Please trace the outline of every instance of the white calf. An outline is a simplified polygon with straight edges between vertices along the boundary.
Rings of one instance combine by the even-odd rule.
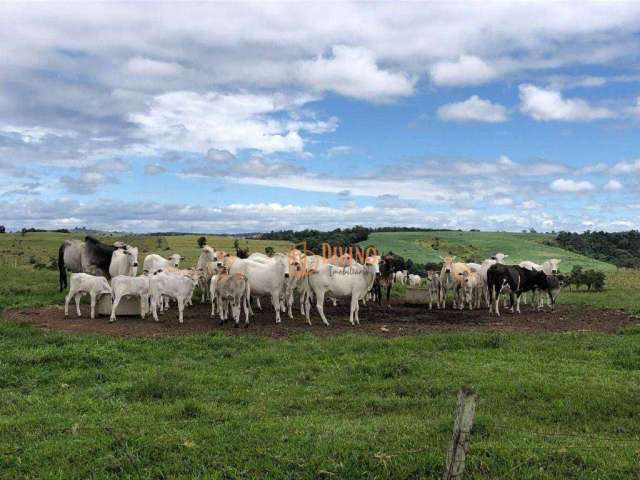
[[[437,309],[444,308],[444,291],[441,280],[440,273],[433,271],[427,271],[427,277],[430,282],[428,286],[429,300],[429,310],[431,310],[434,299],[436,304]]]
[[[140,297],[140,314],[143,320],[148,312],[149,298],[150,276],[145,275],[134,277],[121,275],[112,278],[111,282],[113,303],[110,318],[110,322],[116,321],[116,310],[122,298],[133,296]]]
[[[421,276],[412,274],[408,276],[409,284],[412,287],[419,287],[421,284],[421,280],[422,282]]]
[[[250,287],[247,277],[241,273],[236,273],[232,275],[225,273],[221,273],[213,276],[211,280],[209,291],[212,305],[211,316],[213,317],[215,313],[215,306],[217,302],[221,325],[227,318],[230,309],[235,323],[235,327],[239,326],[241,307],[244,307],[245,315],[245,326],[249,325],[249,309]]]
[[[480,304],[482,281],[479,272],[471,271],[466,271],[461,274],[463,279],[463,286],[464,298],[463,302],[466,301],[470,310],[475,306],[476,308],[480,308]]]
[[[183,323],[183,313],[186,302],[190,301],[194,288],[198,283],[200,276],[197,272],[192,271],[187,276],[179,273],[165,272],[155,273],[150,279],[150,285],[151,307],[153,316],[156,322],[158,322],[157,307],[158,303],[162,301],[162,297],[167,297],[175,299],[177,301],[179,313],[179,323]]]
[[[170,267],[178,268],[180,261],[184,260],[184,257],[178,254],[173,254],[166,258],[163,257],[157,254],[150,254],[145,257],[143,264],[143,272],[153,275],[156,271]]]
[[[68,311],[69,303],[72,297],[75,299],[77,314],[79,318],[81,314],[79,303],[82,295],[88,293],[91,299],[91,319],[95,319],[95,309],[96,299],[103,295],[113,293],[106,278],[99,276],[95,276],[83,273],[73,273],[70,277],[70,287],[69,292],[65,299],[65,318],[68,318]]]

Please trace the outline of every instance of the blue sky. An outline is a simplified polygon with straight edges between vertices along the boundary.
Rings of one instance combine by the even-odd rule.
[[[640,3],[377,3],[227,3],[148,6],[122,3],[50,3],[0,5],[0,60],[0,222],[12,229],[32,226],[52,228],[81,226],[134,231],[246,232],[290,228],[333,228],[355,225],[508,230],[626,230],[640,226]]]

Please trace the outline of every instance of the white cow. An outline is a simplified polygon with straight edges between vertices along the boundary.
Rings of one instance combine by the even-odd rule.
[[[529,261],[524,261],[519,263],[519,267],[525,268],[532,271],[538,271],[542,270],[548,275],[556,275],[559,271],[558,266],[562,260],[558,259],[547,259],[542,265]]]
[[[96,300],[101,296],[107,294],[111,295],[112,291],[106,278],[101,276],[95,276],[83,273],[73,273],[70,277],[70,288],[65,300],[65,318],[68,318],[68,311],[69,303],[72,297],[75,299],[77,314],[79,318],[81,314],[79,303],[82,295],[88,293],[91,299],[91,319],[95,319],[95,310]]]
[[[463,291],[462,273],[466,271],[469,272],[470,270],[465,263],[453,261],[457,258],[448,256],[446,257],[440,257],[443,262],[443,266],[440,273],[441,283],[442,281],[443,295],[446,309],[446,298],[448,290],[453,290],[453,307],[454,309],[458,308],[462,310],[464,307],[464,301],[462,297]]]
[[[277,253],[270,257],[264,254],[258,252],[251,254],[247,259],[265,264],[278,263],[288,276],[285,280],[285,285],[281,300],[281,311],[287,310],[289,318],[293,319],[293,315],[292,310],[294,298],[294,291],[302,278],[300,262],[303,254],[297,250],[292,250],[289,254]]]
[[[140,314],[143,320],[148,312],[149,300],[150,276],[144,275],[135,277],[123,275],[120,275],[112,278],[111,282],[113,303],[110,318],[110,322],[116,322],[116,310],[122,298],[127,297],[135,296],[140,298]]]
[[[281,299],[285,293],[286,289],[285,281],[289,276],[286,265],[280,261],[260,262],[253,260],[245,259],[241,259],[234,256],[226,256],[223,261],[224,266],[228,268],[229,274],[242,273],[248,278],[251,293],[257,295],[269,295],[275,311],[276,323],[280,323]]]
[[[476,263],[472,262],[468,262],[467,264],[466,262],[467,267],[473,272],[479,272],[481,269],[481,264]]]
[[[222,260],[226,254],[224,251],[217,251],[215,248],[208,245],[204,245],[201,250],[196,266],[196,269],[202,271],[203,275],[200,281],[201,299],[201,303],[203,303],[208,299],[210,280],[218,271],[221,266],[222,268]]]
[[[180,261],[184,260],[184,257],[178,254],[173,254],[166,258],[163,257],[157,254],[150,254],[145,257],[143,264],[143,272],[153,275],[156,271],[170,267],[174,267],[175,268],[179,267]]]
[[[411,274],[410,274],[408,278],[410,287],[419,287],[421,284],[422,279],[419,275]]]
[[[109,269],[109,274],[111,278],[124,275],[129,276],[136,276],[138,264],[138,249],[135,247],[130,247],[125,250],[121,249],[116,250],[113,252]]]
[[[198,271],[191,271],[186,275],[181,273],[167,272],[162,271],[151,276],[149,289],[151,298],[151,307],[153,316],[156,322],[158,322],[157,307],[158,303],[162,301],[162,297],[167,297],[175,299],[177,301],[179,313],[179,323],[183,323],[183,313],[185,304],[190,301],[194,288],[198,283],[201,276]]]
[[[310,272],[308,280],[310,287],[316,296],[316,306],[324,324],[329,325],[323,310],[325,295],[329,294],[334,297],[341,298],[351,297],[350,310],[350,321],[351,325],[359,324],[359,300],[364,298],[371,288],[376,277],[379,273],[380,256],[371,256],[365,259],[365,264],[361,265],[355,262],[350,267],[340,267],[329,264],[321,265],[317,271]],[[309,316],[306,321],[310,322]],[[307,315],[310,308],[307,308]]]

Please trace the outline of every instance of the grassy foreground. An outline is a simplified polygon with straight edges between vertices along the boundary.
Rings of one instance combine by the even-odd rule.
[[[36,331],[31,327],[0,323],[0,478],[347,478],[439,478],[450,434],[457,389],[465,383],[474,386],[480,397],[466,478],[538,479],[543,478],[636,478],[640,473],[640,425],[637,400],[640,396],[640,330],[629,330],[620,335],[586,334],[537,334],[459,333],[389,339],[348,335],[330,338],[302,336],[283,341],[254,337],[203,336],[182,338],[136,339],[73,336]]]
[[[595,269],[607,272],[617,269],[614,265],[596,260],[549,244],[553,239],[553,235],[522,233],[487,232],[433,231],[435,232],[378,232],[371,234],[368,240],[361,243],[375,245],[384,252],[392,251],[417,263],[440,262],[440,256],[453,255],[460,257],[474,256],[480,259],[484,259],[498,252],[509,254],[508,263],[514,264],[526,260],[541,262],[550,258],[561,258],[560,271],[569,272],[574,265],[580,265],[587,269]]]

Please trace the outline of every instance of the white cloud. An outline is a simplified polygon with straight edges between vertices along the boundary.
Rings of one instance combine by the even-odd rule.
[[[614,174],[621,174],[636,173],[640,173],[640,159],[633,161],[624,161],[616,163],[610,171]]]
[[[389,71],[380,69],[376,63],[375,55],[368,49],[339,45],[332,48],[333,57],[329,58],[319,57],[312,61],[301,62],[299,66],[299,76],[301,83],[318,92],[331,91],[346,96],[376,102],[384,102],[413,94],[414,86],[416,80],[403,73]]]
[[[474,121],[494,123],[503,122],[507,119],[507,110],[504,106],[482,99],[478,95],[474,95],[463,101],[444,105],[438,108],[437,112],[439,117],[444,120],[461,121]]]
[[[561,178],[553,181],[549,185],[552,190],[557,192],[578,193],[594,191],[595,187],[591,182],[587,181],[577,181],[570,179],[565,179]]]
[[[139,76],[164,77],[176,76],[182,73],[184,69],[180,64],[172,62],[166,62],[143,57],[134,57],[129,60],[126,65],[126,72],[131,75]]]
[[[134,113],[129,116],[130,120],[139,125],[142,137],[152,141],[154,145],[168,149],[184,150],[205,152],[211,149],[226,150],[233,153],[241,149],[256,149],[267,153],[292,151],[301,152],[305,145],[300,131],[319,129],[318,122],[310,120],[304,122],[275,118],[276,114],[287,114],[313,99],[305,96],[293,97],[278,95],[256,94],[224,94],[212,92],[202,94],[186,91],[178,91],[155,96],[151,101],[146,112]]]
[[[623,189],[623,184],[619,181],[614,179],[610,179],[603,187],[605,191],[611,191],[611,192],[615,191],[619,191]]]
[[[521,105],[520,106],[520,111],[538,121],[587,121],[610,118],[614,117],[614,113],[607,108],[590,106],[585,100],[576,98],[567,99],[563,98],[561,93],[557,91],[545,89],[528,84],[519,85]]]
[[[89,195],[95,193],[99,187],[112,183],[116,183],[116,180],[112,177],[100,172],[85,172],[76,177],[66,176],[61,176],[60,181],[67,190],[68,192],[81,195]]]
[[[461,86],[482,84],[494,79],[498,76],[499,72],[480,58],[469,55],[461,55],[456,61],[442,61],[435,64],[431,67],[430,72],[432,80],[436,85],[445,86]]]

